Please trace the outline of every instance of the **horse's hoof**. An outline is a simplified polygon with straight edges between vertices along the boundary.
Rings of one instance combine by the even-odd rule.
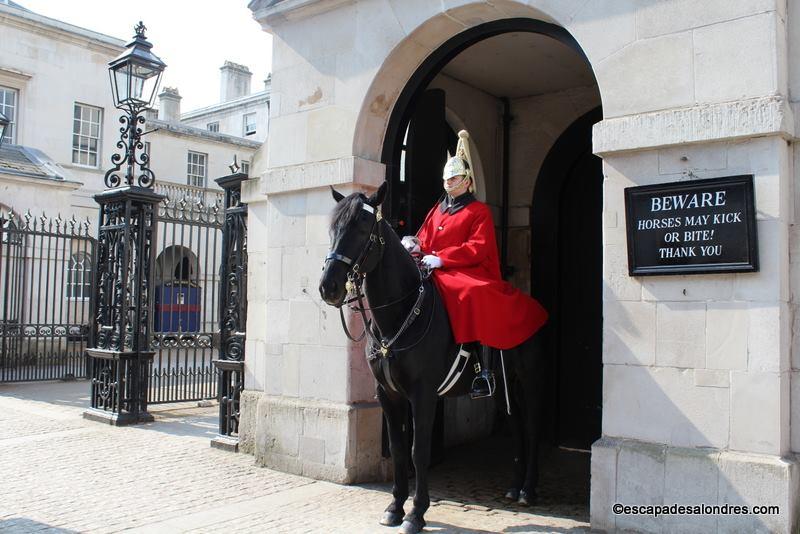
[[[535,504],[537,499],[537,496],[535,492],[528,492],[524,490],[520,490],[519,495],[517,501],[518,504],[524,506],[531,506]]]
[[[422,531],[426,524],[424,520],[422,520],[415,518],[406,516],[403,521],[399,531],[402,534],[416,534]]]
[[[520,491],[514,488],[510,488],[507,492],[506,491],[505,498],[512,501],[516,501],[518,500],[520,495]]]
[[[392,526],[392,527],[400,525],[403,523],[403,512],[397,513],[386,511],[380,521],[380,524],[386,526]]]

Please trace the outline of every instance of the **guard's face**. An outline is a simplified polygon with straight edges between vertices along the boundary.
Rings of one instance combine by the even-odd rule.
[[[445,190],[451,197],[456,197],[466,192],[470,184],[470,180],[464,175],[455,175],[443,181]]]

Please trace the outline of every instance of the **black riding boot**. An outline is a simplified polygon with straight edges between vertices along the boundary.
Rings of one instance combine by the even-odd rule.
[[[471,386],[470,397],[474,399],[492,396],[495,389],[495,381],[494,374],[492,370],[492,362],[493,350],[487,346],[482,346],[480,353],[481,367],[478,374],[474,379]]]

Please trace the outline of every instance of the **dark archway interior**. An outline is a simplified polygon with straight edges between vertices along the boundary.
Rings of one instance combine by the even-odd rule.
[[[399,235],[414,233],[441,193],[441,171],[447,152],[455,150],[456,130],[467,128],[480,153],[481,197],[494,210],[499,246],[508,248],[508,280],[540,299],[551,314],[548,344],[551,360],[543,419],[543,462],[554,461],[556,476],[550,476],[543,464],[543,492],[550,491],[550,505],[577,506],[575,515],[588,515],[588,449],[600,435],[602,392],[602,169],[600,160],[591,151],[591,127],[602,118],[599,93],[591,68],[579,46],[562,27],[527,19],[510,19],[477,26],[456,36],[431,55],[415,73],[402,92],[390,119],[382,155],[391,189],[384,209]],[[433,447],[439,451],[440,469],[452,478],[464,467],[453,459],[480,456],[484,483],[505,469],[501,452],[505,446],[503,425],[490,404],[461,400],[443,403],[438,430],[442,440]],[[478,494],[457,482],[441,490],[452,499],[461,491],[474,497]],[[475,431],[477,427],[488,428],[488,432]]]

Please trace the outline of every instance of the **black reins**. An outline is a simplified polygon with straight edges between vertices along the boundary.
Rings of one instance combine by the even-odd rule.
[[[346,298],[340,307],[340,317],[343,329],[346,335],[351,341],[360,342],[368,334],[377,349],[370,355],[369,360],[375,359],[379,353],[382,358],[388,358],[390,351],[399,352],[408,350],[418,345],[427,334],[431,325],[434,313],[432,311],[426,328],[419,339],[409,346],[398,348],[392,348],[394,344],[410,327],[421,314],[424,300],[426,294],[424,273],[420,270],[420,285],[399,299],[385,304],[369,308],[364,305],[363,283],[367,273],[374,269],[382,259],[385,245],[385,240],[382,235],[382,213],[366,203],[361,207],[369,212],[374,213],[375,217],[367,243],[355,261],[349,257],[336,251],[329,252],[325,259],[326,263],[331,260],[340,261],[349,267],[347,274],[346,291]],[[382,333],[378,323],[367,318],[366,311],[386,308],[404,301],[416,291],[417,298],[399,329],[391,339]],[[350,332],[345,321],[343,307],[355,301],[358,306],[350,306],[352,310],[360,312],[365,330],[356,339]],[[378,259],[369,268],[363,269],[376,242],[380,245]],[[377,332],[377,336],[373,330],[373,324]]]

